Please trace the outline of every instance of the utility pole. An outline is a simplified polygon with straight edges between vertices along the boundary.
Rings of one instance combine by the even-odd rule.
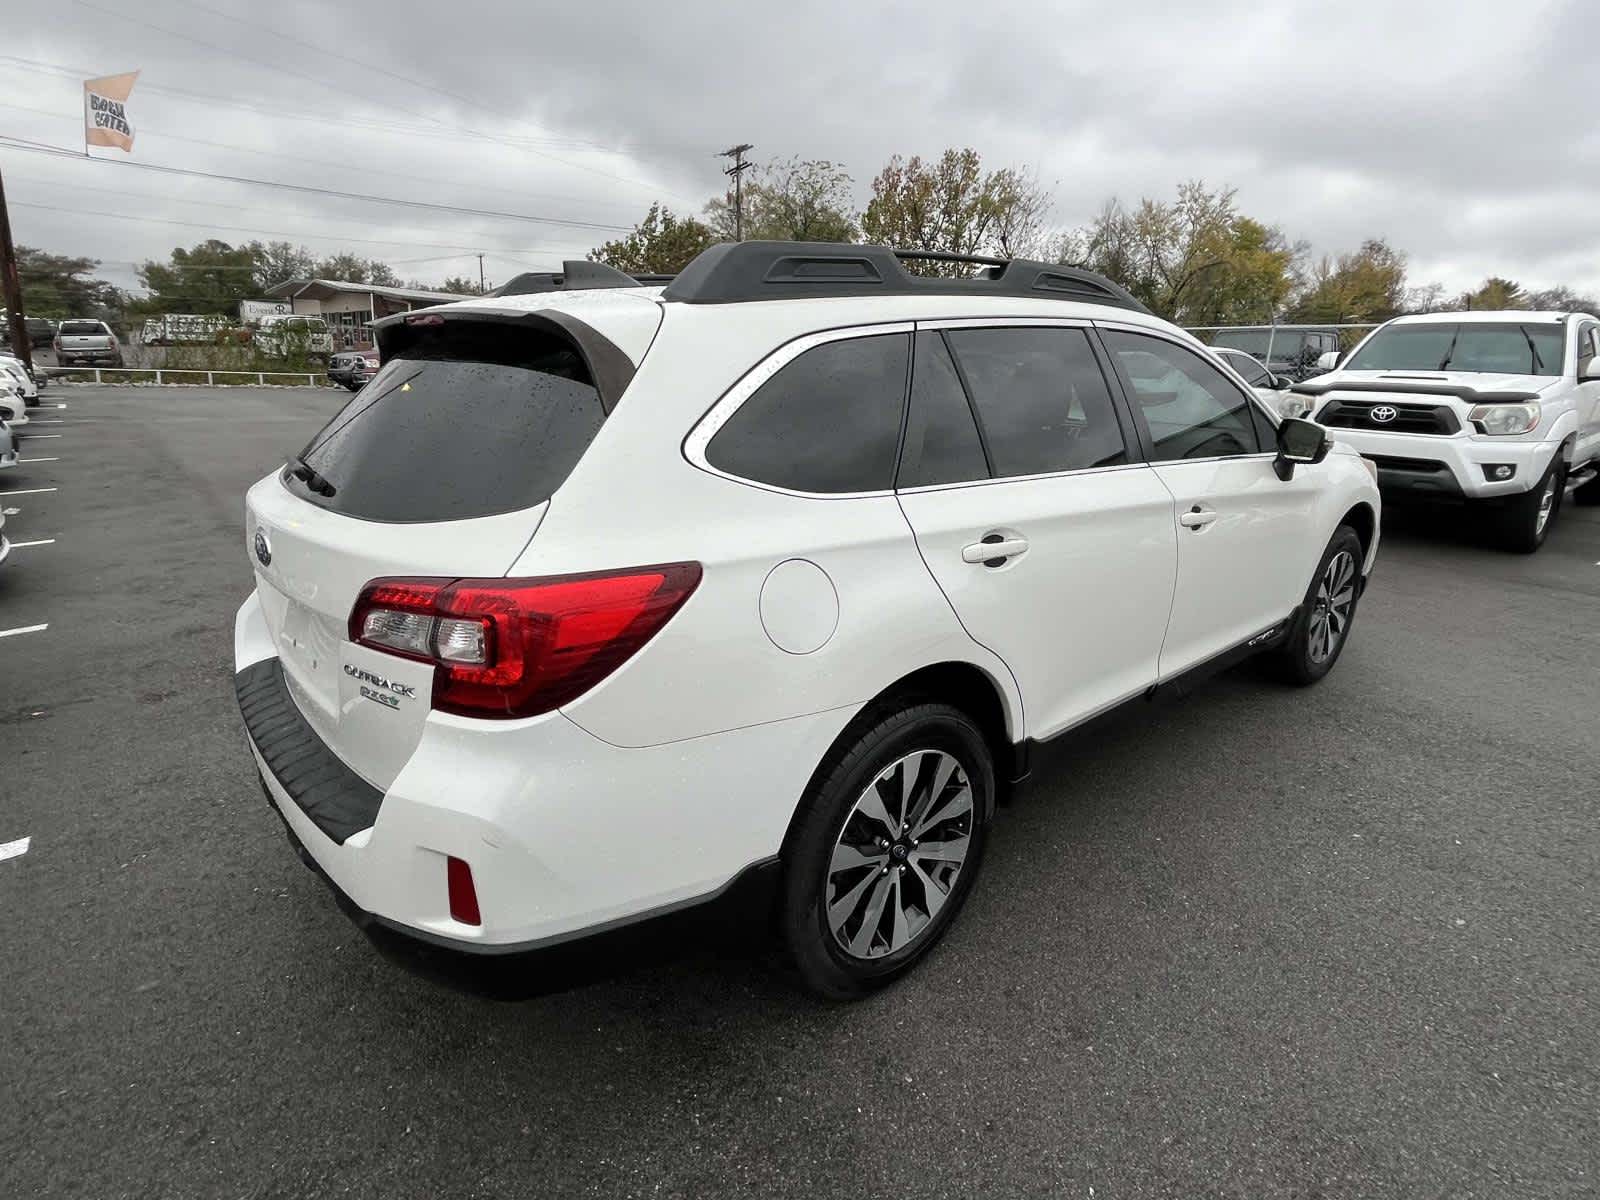
[[[483,254],[479,253],[477,256],[479,266],[480,280],[480,295],[486,291],[484,273]]]
[[[755,147],[747,142],[732,147],[722,152],[717,156],[733,158],[733,165],[724,170],[724,174],[731,176],[734,181],[735,241],[742,241],[743,236],[742,215],[742,174],[755,165],[745,160],[744,155]]]
[[[2,176],[0,178],[0,280],[7,309],[10,339],[14,355],[21,360],[31,375],[32,369],[30,342],[24,319],[24,310],[14,244],[12,238]]]

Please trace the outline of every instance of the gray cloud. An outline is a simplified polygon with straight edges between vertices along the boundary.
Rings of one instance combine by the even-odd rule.
[[[1181,179],[1235,185],[1244,210],[1329,253],[1381,234],[1411,255],[1413,280],[1463,288],[1491,273],[1600,291],[1600,239],[1589,217],[1600,205],[1600,136],[1592,135],[1583,54],[1593,14],[1580,2],[1327,3],[1259,4],[949,3],[676,4],[390,3],[368,13],[303,0],[270,6],[214,0],[150,0],[109,10],[112,0],[62,0],[47,21],[17,32],[3,53],[99,74],[143,68],[132,104],[140,160],[444,203],[628,226],[654,198],[693,211],[722,184],[716,150],[747,139],[761,158],[796,154],[841,160],[855,176],[859,199],[886,157],[973,144],[991,165],[1029,165],[1052,190],[1061,225],[1086,221],[1108,196],[1169,195]],[[129,283],[133,262],[201,239],[212,225],[227,240],[285,236],[321,251],[348,248],[393,262],[402,274],[431,280],[466,271],[481,248],[496,278],[579,254],[610,235],[604,231],[418,211],[1,152],[13,201],[19,241],[106,259],[106,273]],[[77,77],[0,59],[8,78],[0,128],[17,136],[79,146]],[[246,108],[209,104],[161,88],[225,97]]]

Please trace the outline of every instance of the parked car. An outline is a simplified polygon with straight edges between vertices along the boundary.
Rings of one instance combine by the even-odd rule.
[[[360,351],[352,350],[333,354],[330,359],[327,374],[331,381],[346,387],[353,391],[360,389],[376,372],[380,363],[376,351]]]
[[[1600,318],[1584,313],[1486,311],[1398,317],[1372,332],[1337,370],[1295,387],[1314,404],[1313,417],[1378,465],[1380,486],[1392,497],[1467,503],[1479,519],[1488,519],[1509,548],[1530,554],[1542,547],[1570,489],[1584,502],[1600,502]]]
[[[4,532],[5,520],[4,512],[0,510],[0,565],[3,565],[9,557],[12,547]]]
[[[4,372],[16,386],[16,390],[24,400],[26,407],[37,407],[39,402],[39,386],[22,361],[9,354],[0,353],[0,372]]]
[[[17,443],[8,423],[0,419],[0,469],[7,469],[14,468],[17,464]]]
[[[57,330],[54,345],[58,365],[63,367],[104,365],[121,366],[123,361],[120,346],[115,335],[103,321],[73,319],[60,322]]]
[[[1377,549],[1380,499],[1370,467],[1312,422],[1278,419],[1186,333],[1149,313],[1122,288],[1085,270],[1018,261],[958,280],[908,274],[895,250],[850,245],[750,242],[708,248],[662,291],[616,273],[611,286],[472,300],[379,321],[380,372],[296,457],[249,489],[244,543],[257,585],[235,620],[236,691],[265,792],[296,844],[375,940],[428,957],[435,968],[509,965],[725,912],[773,917],[804,982],[824,997],[857,997],[910,969],[946,931],[977,877],[998,795],[1026,772],[1031,749],[1101,714],[1250,655],[1267,654],[1286,681],[1313,684],[1338,661]]]
[[[1286,417],[1303,417],[1310,406],[1307,400],[1290,390],[1294,381],[1287,377],[1272,374],[1253,356],[1244,351],[1225,347],[1213,347],[1214,353],[1246,383],[1273,412]]]
[[[1316,375],[1322,371],[1319,361],[1324,354],[1338,352],[1340,346],[1339,329],[1332,327],[1283,326],[1220,330],[1211,337],[1212,348],[1241,350],[1261,363],[1273,374],[1297,382]]]
[[[264,317],[253,337],[253,343],[267,356],[280,358],[298,354],[314,357],[329,357],[333,350],[333,339],[326,322],[320,318],[295,315]]]
[[[19,391],[15,381],[9,374],[0,372],[0,420],[8,424],[14,432],[26,427],[30,423],[26,401]]]
[[[40,317],[25,317],[24,322],[31,347],[36,349],[51,346],[57,329],[55,322]]]

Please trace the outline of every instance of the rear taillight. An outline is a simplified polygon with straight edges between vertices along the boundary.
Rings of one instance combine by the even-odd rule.
[[[525,579],[378,579],[365,586],[349,617],[349,640],[375,649],[434,664],[433,708],[472,717],[517,718],[547,712],[573,700],[606,677],[648,642],[693,593],[702,575],[700,564],[689,562],[585,574]]]

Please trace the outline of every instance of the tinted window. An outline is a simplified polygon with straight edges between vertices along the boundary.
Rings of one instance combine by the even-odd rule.
[[[1420,322],[1394,325],[1376,332],[1344,366],[1351,370],[1451,371],[1525,374],[1557,376],[1563,371],[1564,329],[1555,323],[1460,323]]]
[[[1106,381],[1083,330],[1054,328],[951,329],[947,336],[969,386],[996,477],[1012,477],[1118,464],[1128,460]]]
[[[575,466],[604,419],[602,405],[582,359],[568,343],[552,337],[461,324],[442,327],[389,362],[312,441],[301,458],[335,489],[331,497],[312,490],[287,472],[284,481],[301,497],[337,512],[377,521],[406,522],[456,520],[522,509],[547,500]]]
[[[916,335],[912,386],[905,442],[897,484],[903,488],[988,478],[989,473],[977,428],[966,396],[940,333],[924,332]]]
[[[1271,375],[1259,362],[1247,355],[1239,354],[1223,355],[1225,362],[1238,373],[1249,384],[1254,387],[1269,387],[1271,383]]]
[[[59,333],[65,335],[105,335],[107,330],[99,321],[70,320],[62,322],[58,328]]]
[[[797,491],[820,493],[883,491],[892,487],[906,385],[910,335],[897,334],[854,338],[824,343],[805,352],[781,369],[748,398],[709,442],[705,457],[710,464],[732,475]]]
[[[1137,407],[1149,426],[1156,462],[1257,453],[1259,444],[1249,399],[1239,388],[1196,353],[1160,339],[1117,331],[1107,331],[1103,338],[1129,380]]]

